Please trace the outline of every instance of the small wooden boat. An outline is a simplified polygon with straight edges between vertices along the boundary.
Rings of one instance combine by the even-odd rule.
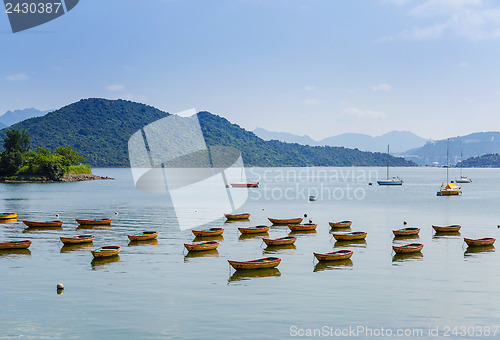
[[[482,246],[493,245],[496,239],[494,238],[488,238],[472,239],[464,238],[464,240],[468,246]]]
[[[16,219],[17,218],[17,214],[15,213],[0,213],[0,220],[12,219]]]
[[[23,220],[23,222],[26,226],[31,227],[61,227],[63,223],[63,221],[59,220],[47,221],[43,222],[33,221],[29,221]]]
[[[269,226],[261,225],[259,226],[249,227],[247,228],[243,227],[239,227],[238,230],[243,234],[250,234],[263,233],[268,232],[270,228]]]
[[[400,229],[397,230],[393,230],[393,234],[396,236],[401,236],[414,235],[418,235],[420,230],[420,228],[414,227],[409,227]]]
[[[349,232],[347,233],[334,233],[332,234],[335,239],[338,240],[362,240],[366,238],[367,234],[367,232]]]
[[[251,269],[272,268],[276,267],[280,264],[281,260],[282,259],[275,257],[265,257],[267,258],[263,258],[249,261],[236,261],[228,260],[229,263],[233,268],[237,270],[242,269]]]
[[[263,238],[264,243],[268,246],[290,245],[294,244],[295,240],[296,242],[297,237],[291,236],[287,236],[283,237],[274,239],[267,238]]]
[[[219,244],[219,242],[215,241],[205,241],[207,242],[202,242],[190,244],[185,243],[184,245],[187,250],[190,251],[200,251],[213,250],[217,248]]]
[[[224,214],[225,218],[229,220],[233,220],[248,219],[250,217],[250,213],[243,213],[239,214]]]
[[[94,238],[94,236],[92,235],[77,235],[79,236],[69,237],[60,237],[61,242],[64,244],[73,244],[88,243],[93,242]]]
[[[407,244],[400,246],[393,246],[393,250],[398,254],[405,253],[409,253],[420,252],[422,249],[424,245],[419,243],[409,243],[411,244]]]
[[[94,257],[109,257],[114,256],[119,254],[121,250],[121,246],[105,246],[91,251]]]
[[[29,240],[22,240],[20,241],[0,242],[0,249],[28,249],[32,242]]]
[[[192,230],[192,232],[195,236],[199,237],[214,236],[223,234],[224,230],[223,228],[208,228],[210,229],[200,230]]]
[[[316,258],[320,261],[344,260],[348,259],[353,255],[353,251],[349,250],[337,250],[339,251],[335,251],[326,253],[313,253]]]
[[[134,241],[142,241],[155,239],[158,236],[159,232],[157,231],[145,231],[132,235],[128,235],[129,240]]]
[[[80,225],[110,225],[112,221],[112,219],[108,218],[105,218],[101,219],[76,219],[76,222]]]
[[[329,222],[330,227],[333,228],[348,228],[352,225],[352,221],[340,221],[338,222]]]
[[[269,221],[273,224],[287,224],[285,225],[292,224],[299,224],[302,222],[303,218],[282,219],[280,219],[268,218]]]
[[[437,232],[456,232],[460,230],[461,226],[459,225],[442,226],[438,226],[432,225],[433,229]]]
[[[317,224],[309,223],[305,224],[289,224],[288,227],[291,231],[304,231],[315,230],[317,226]]]

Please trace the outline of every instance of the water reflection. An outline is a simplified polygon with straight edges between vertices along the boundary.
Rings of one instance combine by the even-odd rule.
[[[341,240],[337,241],[334,243],[334,247],[349,247],[347,246],[356,247],[366,247],[367,245],[367,243],[365,239],[361,240]]]
[[[282,252],[286,250],[295,250],[296,248],[297,247],[293,244],[289,244],[291,245],[276,245],[268,246],[264,249],[263,250],[263,254],[276,254],[280,252]]]
[[[351,259],[345,259],[347,260],[327,261],[321,261],[317,263],[314,267],[313,272],[316,272],[328,270],[346,270],[352,269],[353,265],[353,263]]]
[[[27,233],[41,231],[63,231],[63,228],[61,227],[28,227],[23,230],[23,233]]]
[[[205,241],[216,241],[220,242],[224,241],[224,239],[223,235],[216,235],[214,236],[208,236],[200,237],[196,236],[192,241],[192,243],[200,242]]]
[[[227,224],[225,223],[229,224],[242,222],[245,223],[249,223],[250,221],[250,219],[239,219],[237,220],[227,220],[223,223]]]
[[[312,236],[313,235],[317,234],[317,231],[315,230],[305,230],[303,231],[291,231],[287,234],[290,236],[310,235]]]
[[[128,246],[141,246],[152,245],[156,246],[158,245],[158,241],[157,239],[154,239],[150,240],[144,240],[140,241],[140,240],[129,241]]]
[[[92,269],[98,269],[98,267],[104,266],[104,265],[116,262],[120,262],[121,260],[119,255],[114,255],[116,256],[106,257],[94,258],[91,262]]]
[[[264,237],[269,237],[269,233],[267,232],[263,233],[249,234],[241,234],[238,239],[238,241],[241,241],[251,239],[256,239]]]
[[[77,225],[79,226],[75,229],[78,230],[111,230],[113,226],[109,225]]]
[[[454,231],[450,232],[435,232],[433,236],[432,237],[433,239],[446,238],[457,238],[461,236],[461,233],[458,231]]]
[[[232,282],[236,282],[250,280],[255,278],[272,277],[280,277],[281,275],[279,269],[275,268],[269,268],[267,269],[256,269],[238,270],[233,273],[228,280],[228,284]]]
[[[419,252],[415,252],[413,253],[396,253],[393,257],[392,259],[393,265],[397,265],[397,263],[405,262],[415,260],[419,261],[423,260],[423,253]]]
[[[495,247],[492,245],[487,245],[483,246],[469,246],[464,253],[464,257],[472,256],[475,257],[475,255],[483,253],[486,253],[495,252]]]
[[[70,244],[62,245],[64,246],[60,249],[60,253],[65,253],[70,252],[84,248],[90,247],[94,247],[94,246],[93,242],[90,242],[86,243],[74,244]]]
[[[219,253],[217,249],[211,249],[213,250],[197,251],[191,251],[187,253],[184,257],[184,262],[188,262],[190,258],[209,257],[218,257],[219,255]]]
[[[418,239],[419,237],[419,235],[397,235],[399,236],[394,236],[394,241],[403,240],[414,239]]]
[[[1,220],[0,221],[0,225],[2,225],[3,224],[12,226],[13,225],[17,225],[18,223],[17,224],[17,219],[3,219]]]
[[[338,227],[334,228],[331,228],[329,232],[330,234],[338,232],[349,232],[351,231],[351,227]]]
[[[0,256],[19,255],[31,255],[31,251],[28,249],[0,249]]]

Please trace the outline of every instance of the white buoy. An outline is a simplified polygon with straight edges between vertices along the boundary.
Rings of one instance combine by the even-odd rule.
[[[62,283],[58,283],[57,285],[57,289],[64,289],[64,285]]]
[[[56,214],[57,219],[59,216],[59,214]]]
[[[118,212],[115,212],[115,215],[118,215]]]

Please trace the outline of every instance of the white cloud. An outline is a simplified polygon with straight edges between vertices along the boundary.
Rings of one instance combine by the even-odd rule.
[[[374,92],[387,92],[391,91],[392,87],[391,85],[384,83],[380,84],[377,85],[371,87]]]
[[[28,76],[26,74],[22,73],[17,73],[19,74],[7,75],[5,79],[9,81],[20,81],[27,80],[28,78]]]
[[[307,98],[309,99],[304,99],[303,102],[304,104],[311,105],[316,105],[320,103],[319,99],[315,98]]]
[[[349,107],[341,113],[341,116],[345,116],[357,118],[370,119],[385,119],[387,115],[383,112],[379,111],[366,110],[362,110],[354,107]]]
[[[469,7],[478,6],[482,5],[482,0],[428,0],[420,4],[412,9],[409,13],[416,16],[434,16],[444,14],[448,14],[467,9]]]
[[[106,86],[106,89],[111,92],[120,92],[125,91],[125,86],[123,85],[116,84],[114,85],[110,85]]]
[[[315,87],[314,86],[310,86],[308,85],[304,87],[304,91],[311,91],[315,90]]]

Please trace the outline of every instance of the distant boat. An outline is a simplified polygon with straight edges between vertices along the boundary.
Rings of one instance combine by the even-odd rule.
[[[31,245],[31,241],[29,240],[22,240],[20,241],[0,242],[0,249],[27,249]]]
[[[0,213],[0,220],[12,219],[16,219],[17,218],[17,214],[15,213]]]
[[[109,257],[113,256],[118,255],[121,249],[121,247],[119,246],[105,246],[91,251],[94,257]]]
[[[196,236],[198,237],[215,236],[223,234],[224,230],[223,228],[208,228],[210,229],[200,230],[192,230],[192,233]]]
[[[317,224],[312,223],[308,223],[306,224],[289,224],[288,227],[291,231],[305,231],[314,230],[317,228]]]
[[[440,189],[437,193],[437,196],[454,196],[461,195],[462,193],[460,186],[454,183],[450,183],[449,180],[449,140],[448,138],[447,149],[447,155],[446,176],[446,185],[442,184]]]
[[[242,181],[244,182],[232,183],[231,184],[230,183],[231,187],[237,187],[235,188],[244,187],[248,187],[252,188],[260,186],[258,182]]]
[[[347,221],[347,220],[345,221],[333,222],[329,222],[330,227],[333,228],[348,228],[352,225],[352,221]]]
[[[335,251],[326,253],[313,253],[317,260],[320,261],[344,260],[350,259],[349,258],[353,255],[353,251],[349,250],[337,250],[339,251]]]
[[[494,238],[490,238],[472,239],[464,238],[464,240],[468,246],[480,246],[493,245],[496,239]]]
[[[433,225],[433,229],[437,232],[458,232],[461,228],[461,226],[459,225],[440,226]]]
[[[242,213],[240,214],[224,214],[225,218],[229,220],[247,219],[250,217],[250,213]]]
[[[389,178],[389,165],[390,159],[389,146],[388,144],[387,151],[387,169],[386,180],[381,180],[376,182],[380,185],[401,185],[403,184],[403,180],[398,177],[395,177]]]
[[[155,239],[158,236],[159,232],[157,231],[144,231],[144,232],[133,234],[135,235],[128,235],[129,240],[134,241],[142,241]]]
[[[403,236],[414,235],[418,235],[420,230],[420,228],[414,227],[409,227],[400,229],[396,230],[393,230],[393,234],[396,236]]]
[[[88,243],[93,242],[94,236],[92,235],[77,235],[79,236],[69,237],[60,237],[61,242],[66,245],[67,244],[75,244]]]
[[[334,238],[338,241],[351,240],[362,240],[366,238],[367,234],[366,232],[350,232],[346,233],[334,233],[332,234]]]
[[[236,261],[228,260],[229,264],[235,269],[237,270],[242,269],[253,269],[272,268],[276,267],[280,264],[281,260],[280,258],[274,257],[265,257],[267,258],[255,259],[257,260],[243,261]]]
[[[268,232],[270,228],[269,226],[261,225],[260,226],[248,227],[249,228],[239,227],[238,230],[243,234],[249,234],[264,233]]]
[[[207,241],[205,242],[201,242],[189,244],[185,243],[184,245],[187,250],[190,251],[202,251],[213,250],[217,248],[219,244],[219,242],[215,241]]]
[[[466,176],[462,176],[462,161],[463,161],[462,157],[462,153],[461,151],[460,168],[460,178],[456,179],[455,178],[455,183],[471,183],[472,181],[471,179]]]
[[[105,218],[101,219],[76,219],[76,222],[80,225],[110,225],[112,221],[112,219],[108,218]]]
[[[267,238],[263,238],[263,242],[268,246],[272,246],[289,245],[293,244],[296,241],[297,237],[291,236],[287,236],[283,237],[274,239]]]
[[[312,195],[310,196],[309,197],[309,201],[316,201],[317,200],[316,196]]]
[[[23,220],[23,222],[26,226],[31,227],[61,227],[63,223],[63,221],[59,220],[47,221],[43,222],[35,221],[29,221]]]
[[[299,218],[283,219],[268,218],[269,221],[273,224],[278,224],[276,225],[283,224],[299,224],[302,222],[303,218]]]
[[[420,252],[423,248],[424,245],[419,243],[410,243],[412,244],[407,244],[400,246],[393,246],[393,250],[397,253],[399,254],[404,253],[409,253]]]

